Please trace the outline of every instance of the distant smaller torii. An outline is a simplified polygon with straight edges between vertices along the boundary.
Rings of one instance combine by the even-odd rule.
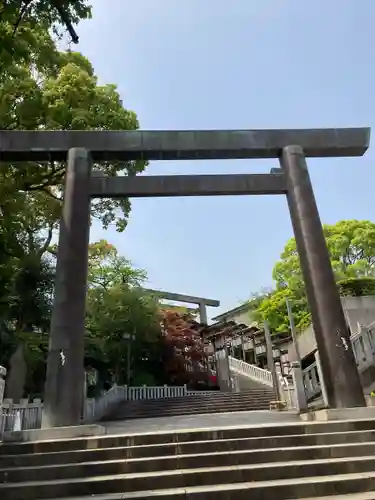
[[[220,301],[204,298],[186,295],[181,294],[149,289],[145,289],[146,292],[150,292],[158,297],[163,299],[194,304],[199,305],[200,323],[207,325],[208,322],[207,317],[207,306],[214,307],[220,307]]]

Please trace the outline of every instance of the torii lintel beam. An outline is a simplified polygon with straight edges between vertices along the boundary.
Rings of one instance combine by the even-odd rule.
[[[188,303],[197,304],[203,304],[207,306],[216,307],[220,307],[220,301],[204,298],[175,293],[168,292],[149,289],[145,289],[146,292],[149,292],[162,299]]]
[[[159,176],[137,176],[131,177],[125,176],[117,177],[95,176],[90,179],[90,192],[92,198],[156,197],[197,196],[238,195],[262,195],[283,194],[287,192],[286,182],[283,174],[230,174],[228,175],[181,175]]]
[[[302,147],[306,157],[333,157],[360,156],[364,154],[369,146],[370,128],[332,128],[330,129],[309,129],[247,130],[181,131],[0,131],[0,161],[65,161],[68,150],[77,147],[84,148],[90,151],[94,161],[161,160],[240,159],[278,158],[283,148],[290,145],[298,145]]]

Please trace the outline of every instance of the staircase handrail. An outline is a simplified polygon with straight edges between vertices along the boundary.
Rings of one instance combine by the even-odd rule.
[[[359,372],[362,372],[374,363],[375,359],[375,322],[372,322],[365,327],[362,326],[360,330],[352,335],[351,334],[350,341],[352,346],[353,352],[358,368]],[[303,370],[303,375],[305,388],[308,398],[312,398],[321,393],[321,384],[319,378],[320,373],[315,362],[313,363]]]
[[[266,370],[246,362],[242,360],[239,360],[231,356],[228,356],[230,369],[239,374],[242,374],[264,385],[271,387],[273,387],[272,373],[268,370]]]

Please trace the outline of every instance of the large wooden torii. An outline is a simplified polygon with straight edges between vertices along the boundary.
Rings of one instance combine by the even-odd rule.
[[[64,203],[60,226],[54,302],[45,390],[43,427],[74,425],[80,422],[84,377],[84,331],[90,214],[90,201],[92,197],[122,197],[286,194],[302,268],[329,405],[336,408],[364,406],[364,398],[349,338],[349,334],[333,272],[306,163],[306,157],[362,156],[369,146],[370,129],[365,128],[332,129],[281,130],[181,131],[0,131],[0,162],[63,161],[68,158],[65,184]],[[91,176],[92,164],[104,161],[147,160],[159,160],[236,159],[278,158],[281,167],[269,174],[169,176],[106,177],[102,175]]]

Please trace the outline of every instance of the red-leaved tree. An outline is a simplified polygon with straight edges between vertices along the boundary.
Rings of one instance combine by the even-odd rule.
[[[199,325],[190,314],[164,308],[161,312],[161,326],[164,349],[164,366],[168,379],[168,383],[175,385],[181,385],[186,384],[191,388],[207,385],[208,381],[207,361],[204,351],[204,344],[201,338]]]

